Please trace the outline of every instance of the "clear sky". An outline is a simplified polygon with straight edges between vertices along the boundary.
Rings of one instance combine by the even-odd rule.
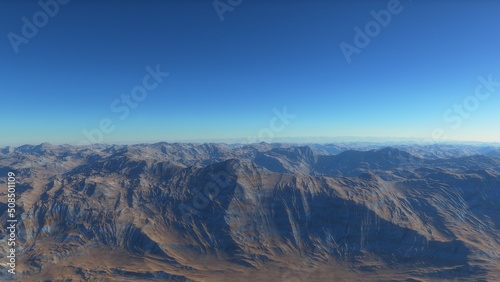
[[[440,140],[471,140],[500,142],[500,2],[496,1],[293,1],[221,0],[217,2],[189,0],[169,1],[91,1],[73,0],[65,4],[49,0],[42,0],[42,6],[36,1],[2,1],[0,12],[0,82],[1,88],[0,145],[36,144],[43,142],[75,144],[88,139],[82,132],[86,131],[92,140],[108,143],[200,140],[255,137],[269,141],[268,137],[355,136],[413,137]],[[292,118],[283,118],[283,107]],[[156,72],[156,79],[149,74]]]

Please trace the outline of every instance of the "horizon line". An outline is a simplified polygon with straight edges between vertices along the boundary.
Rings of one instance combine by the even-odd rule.
[[[168,140],[138,141],[110,142],[90,143],[87,145],[82,145],[78,143],[58,143],[46,142],[36,143],[0,144],[0,148],[30,146],[36,146],[46,144],[57,146],[71,146],[75,147],[98,146],[127,145],[150,145],[162,143],[173,144],[216,144],[239,145],[270,144],[332,144],[355,143],[384,144],[390,143],[398,145],[493,145],[500,146],[500,141],[457,140],[435,140],[422,138],[400,137],[385,137],[381,136],[375,137],[359,137],[351,136],[323,137],[320,136],[316,137],[277,137],[270,140],[259,140],[249,143],[247,138],[225,138],[203,139],[190,139]]]

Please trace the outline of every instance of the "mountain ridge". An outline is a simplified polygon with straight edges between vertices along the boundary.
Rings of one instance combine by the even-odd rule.
[[[159,280],[190,281],[249,281],[254,277],[270,280],[284,281],[292,276],[303,281],[318,281],[333,275],[340,281],[363,281],[412,279],[426,281],[490,279],[499,273],[500,247],[498,205],[500,201],[500,159],[493,156],[471,155],[454,158],[423,157],[397,148],[369,149],[365,151],[347,150],[335,155],[323,153],[328,146],[291,146],[283,144],[262,144],[239,146],[161,143],[149,145],[81,147],[48,145],[18,148],[0,153],[0,171],[15,171],[19,184],[19,235],[19,275],[26,281],[56,278],[54,266],[63,269],[63,278],[127,281]],[[98,252],[110,252],[101,265],[91,263],[90,259]],[[5,194],[1,194],[0,210],[6,210]],[[5,248],[5,230],[0,235],[1,248]],[[12,278],[3,274],[2,279]]]

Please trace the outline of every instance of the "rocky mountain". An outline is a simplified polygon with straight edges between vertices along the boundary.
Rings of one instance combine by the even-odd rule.
[[[262,143],[247,145],[168,143],[128,145],[95,145],[90,147],[58,146],[44,143],[36,146],[7,147],[0,150],[0,185],[6,187],[7,172],[16,173],[17,221],[18,219],[16,275],[7,273],[8,230],[0,228],[0,279],[23,281],[498,281],[500,274],[500,160],[497,147],[446,145],[376,147],[359,144],[309,144],[299,145]],[[0,221],[7,223],[7,188],[0,191]]]

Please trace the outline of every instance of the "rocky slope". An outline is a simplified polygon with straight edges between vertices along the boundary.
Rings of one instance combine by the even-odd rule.
[[[87,148],[46,144],[3,148],[0,152],[0,173],[4,188],[8,171],[15,171],[17,181],[18,257],[15,277],[9,274],[5,263],[0,264],[1,278],[27,281],[250,281],[495,281],[500,273],[500,161],[494,148],[456,147],[437,148],[419,147],[354,150],[338,145],[293,146],[284,144],[227,145],[221,144],[178,144],[158,143],[128,146],[100,145]],[[2,227],[0,235],[0,260],[7,262],[7,230]],[[3,188],[0,200],[1,222],[7,221],[7,192]]]

